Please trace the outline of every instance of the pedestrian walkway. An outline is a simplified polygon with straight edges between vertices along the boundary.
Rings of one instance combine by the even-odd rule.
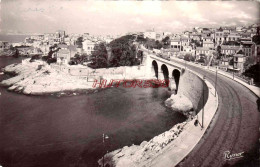
[[[169,167],[173,167],[175,166],[185,158],[193,149],[201,139],[206,131],[212,120],[218,107],[218,95],[217,93],[215,97],[215,89],[214,87],[209,81],[205,80],[206,85],[209,89],[209,94],[207,102],[204,107],[204,123],[203,121],[204,128],[200,127],[202,123],[203,109],[197,114],[197,119],[200,123],[196,126],[194,125],[196,119],[191,120],[193,121],[188,122],[186,126],[184,128],[182,133],[164,149],[163,149],[162,153],[158,154],[158,156],[154,158],[149,162],[145,164],[141,165],[142,166],[147,166],[162,167],[166,166]],[[190,71],[197,75],[201,78],[203,78],[203,76],[199,74],[192,71]]]

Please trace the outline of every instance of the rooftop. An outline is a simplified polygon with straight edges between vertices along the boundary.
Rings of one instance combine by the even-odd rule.
[[[234,57],[247,57],[245,55],[241,54],[235,54]]]
[[[69,54],[69,50],[65,49],[61,49],[57,52],[60,54]]]
[[[241,41],[242,44],[251,45],[253,45],[255,43],[251,41]]]
[[[197,47],[196,50],[208,51],[211,50],[207,47]]]
[[[221,48],[223,50],[237,50],[241,47],[239,46],[234,46],[226,45],[222,45]]]

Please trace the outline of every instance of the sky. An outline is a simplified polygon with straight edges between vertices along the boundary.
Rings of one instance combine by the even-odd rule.
[[[185,30],[190,30],[194,27],[215,27],[226,26],[247,25],[260,22],[259,15],[260,3],[255,1],[230,1],[226,2],[220,1],[207,2],[203,1],[191,1],[187,2],[175,1],[104,1],[70,0],[0,0],[0,34],[13,33],[21,33],[25,34],[38,33],[49,33],[58,30],[64,30],[68,33],[89,33],[95,35],[112,35],[123,34],[129,32],[142,32],[149,29],[153,29],[158,32],[179,32]]]

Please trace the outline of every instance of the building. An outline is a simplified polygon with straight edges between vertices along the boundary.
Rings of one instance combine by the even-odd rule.
[[[220,45],[226,40],[225,35],[223,31],[219,31],[215,32],[215,41],[217,45]]]
[[[149,30],[143,33],[144,37],[145,38],[156,39],[156,32],[151,30]]]
[[[252,55],[254,56],[255,63],[260,63],[260,45],[253,45],[252,51]]]
[[[70,60],[70,53],[68,49],[66,48],[61,48],[57,53],[57,63],[61,65],[62,64],[68,64]]]
[[[40,40],[44,40],[44,35],[34,35],[30,37],[32,39],[42,41]]]
[[[214,43],[210,41],[205,41],[207,42],[203,42],[203,47],[214,48]]]
[[[236,31],[241,32],[242,31],[244,27],[242,26],[238,26],[237,28],[236,26]]]
[[[204,36],[203,38],[202,36],[203,43],[203,47],[214,48],[214,41],[213,43],[214,39],[212,37],[208,36]]]
[[[227,41],[238,41],[241,37],[242,36],[238,33],[234,32],[232,34],[231,32],[228,36],[227,34]]]
[[[181,46],[185,47],[183,46],[189,46],[190,44],[190,39],[186,36],[182,36],[181,39]]]
[[[171,48],[169,49],[164,49],[164,52],[163,53],[173,57],[177,57],[180,53],[180,50],[177,48]]]
[[[253,54],[252,55],[254,42],[248,41],[243,41],[241,42],[242,48],[243,53],[244,51],[245,56],[247,56],[251,57]]]
[[[237,52],[240,48],[240,46],[234,46],[226,45],[222,45],[221,48],[221,53],[225,55],[234,55],[236,52],[237,54]]]
[[[181,39],[179,38],[173,38],[172,40],[171,38],[171,43],[170,44],[171,48],[179,49],[180,52],[181,48]]]
[[[86,40],[82,42],[83,50],[83,52],[87,53],[88,55],[92,54],[93,50],[94,52],[94,48],[96,44],[96,43],[90,40]]]
[[[187,53],[193,53],[194,51],[192,48],[192,46],[183,46],[183,51]]]
[[[191,39],[193,39],[195,41],[200,41],[201,39],[201,35],[195,34],[196,35],[191,35]]]
[[[163,36],[161,33],[156,33],[156,40],[162,40]]]
[[[202,39],[203,42],[213,42],[213,38],[210,36],[203,36]]]
[[[219,62],[219,69],[221,69],[225,71],[227,71],[227,70],[229,66],[229,60],[230,62],[229,58],[222,58]]]
[[[244,65],[246,58],[246,56],[242,54],[238,54],[240,53],[234,55],[234,63],[233,67],[234,65],[233,71],[236,72],[240,73],[244,72]]]
[[[56,38],[65,38],[65,31],[63,30],[57,30],[55,34]]]
[[[79,53],[77,51],[77,47],[73,45],[64,45],[60,44],[62,45],[58,45],[58,48],[60,48],[57,53],[56,55],[57,61],[57,63],[61,65],[61,64],[65,64],[65,65],[69,63],[71,58],[75,56],[75,54]]]
[[[211,32],[211,30],[207,28],[203,28],[202,31],[202,33],[208,35],[206,36],[210,36]]]
[[[195,54],[196,52],[196,57],[201,54],[205,55],[209,55],[210,53],[210,48],[206,47],[198,47],[197,46],[196,50]]]

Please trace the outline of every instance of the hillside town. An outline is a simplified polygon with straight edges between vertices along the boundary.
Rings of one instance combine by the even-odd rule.
[[[105,46],[106,53],[111,54],[110,42],[119,37],[127,35],[131,35],[135,37],[135,45],[140,48],[141,45],[153,51],[158,56],[168,59],[175,57],[203,65],[210,66],[218,66],[218,68],[225,71],[234,73],[237,75],[242,76],[243,72],[251,66],[260,62],[259,25],[257,24],[253,24],[249,26],[234,26],[214,28],[196,27],[189,31],[184,31],[180,33],[164,32],[156,32],[154,29],[143,32],[136,32],[115,36],[111,36],[107,35],[107,37],[95,36],[88,33],[80,34],[68,34],[63,30],[59,30],[54,33],[47,33],[40,35],[33,35],[25,39],[24,42],[14,43],[9,43],[5,41],[0,41],[0,51],[6,55],[21,55],[31,57],[46,57],[48,63],[54,63],[60,66],[68,67],[69,66],[79,64],[87,66],[93,60],[92,55],[101,43]],[[13,52],[7,52],[13,49]]]

